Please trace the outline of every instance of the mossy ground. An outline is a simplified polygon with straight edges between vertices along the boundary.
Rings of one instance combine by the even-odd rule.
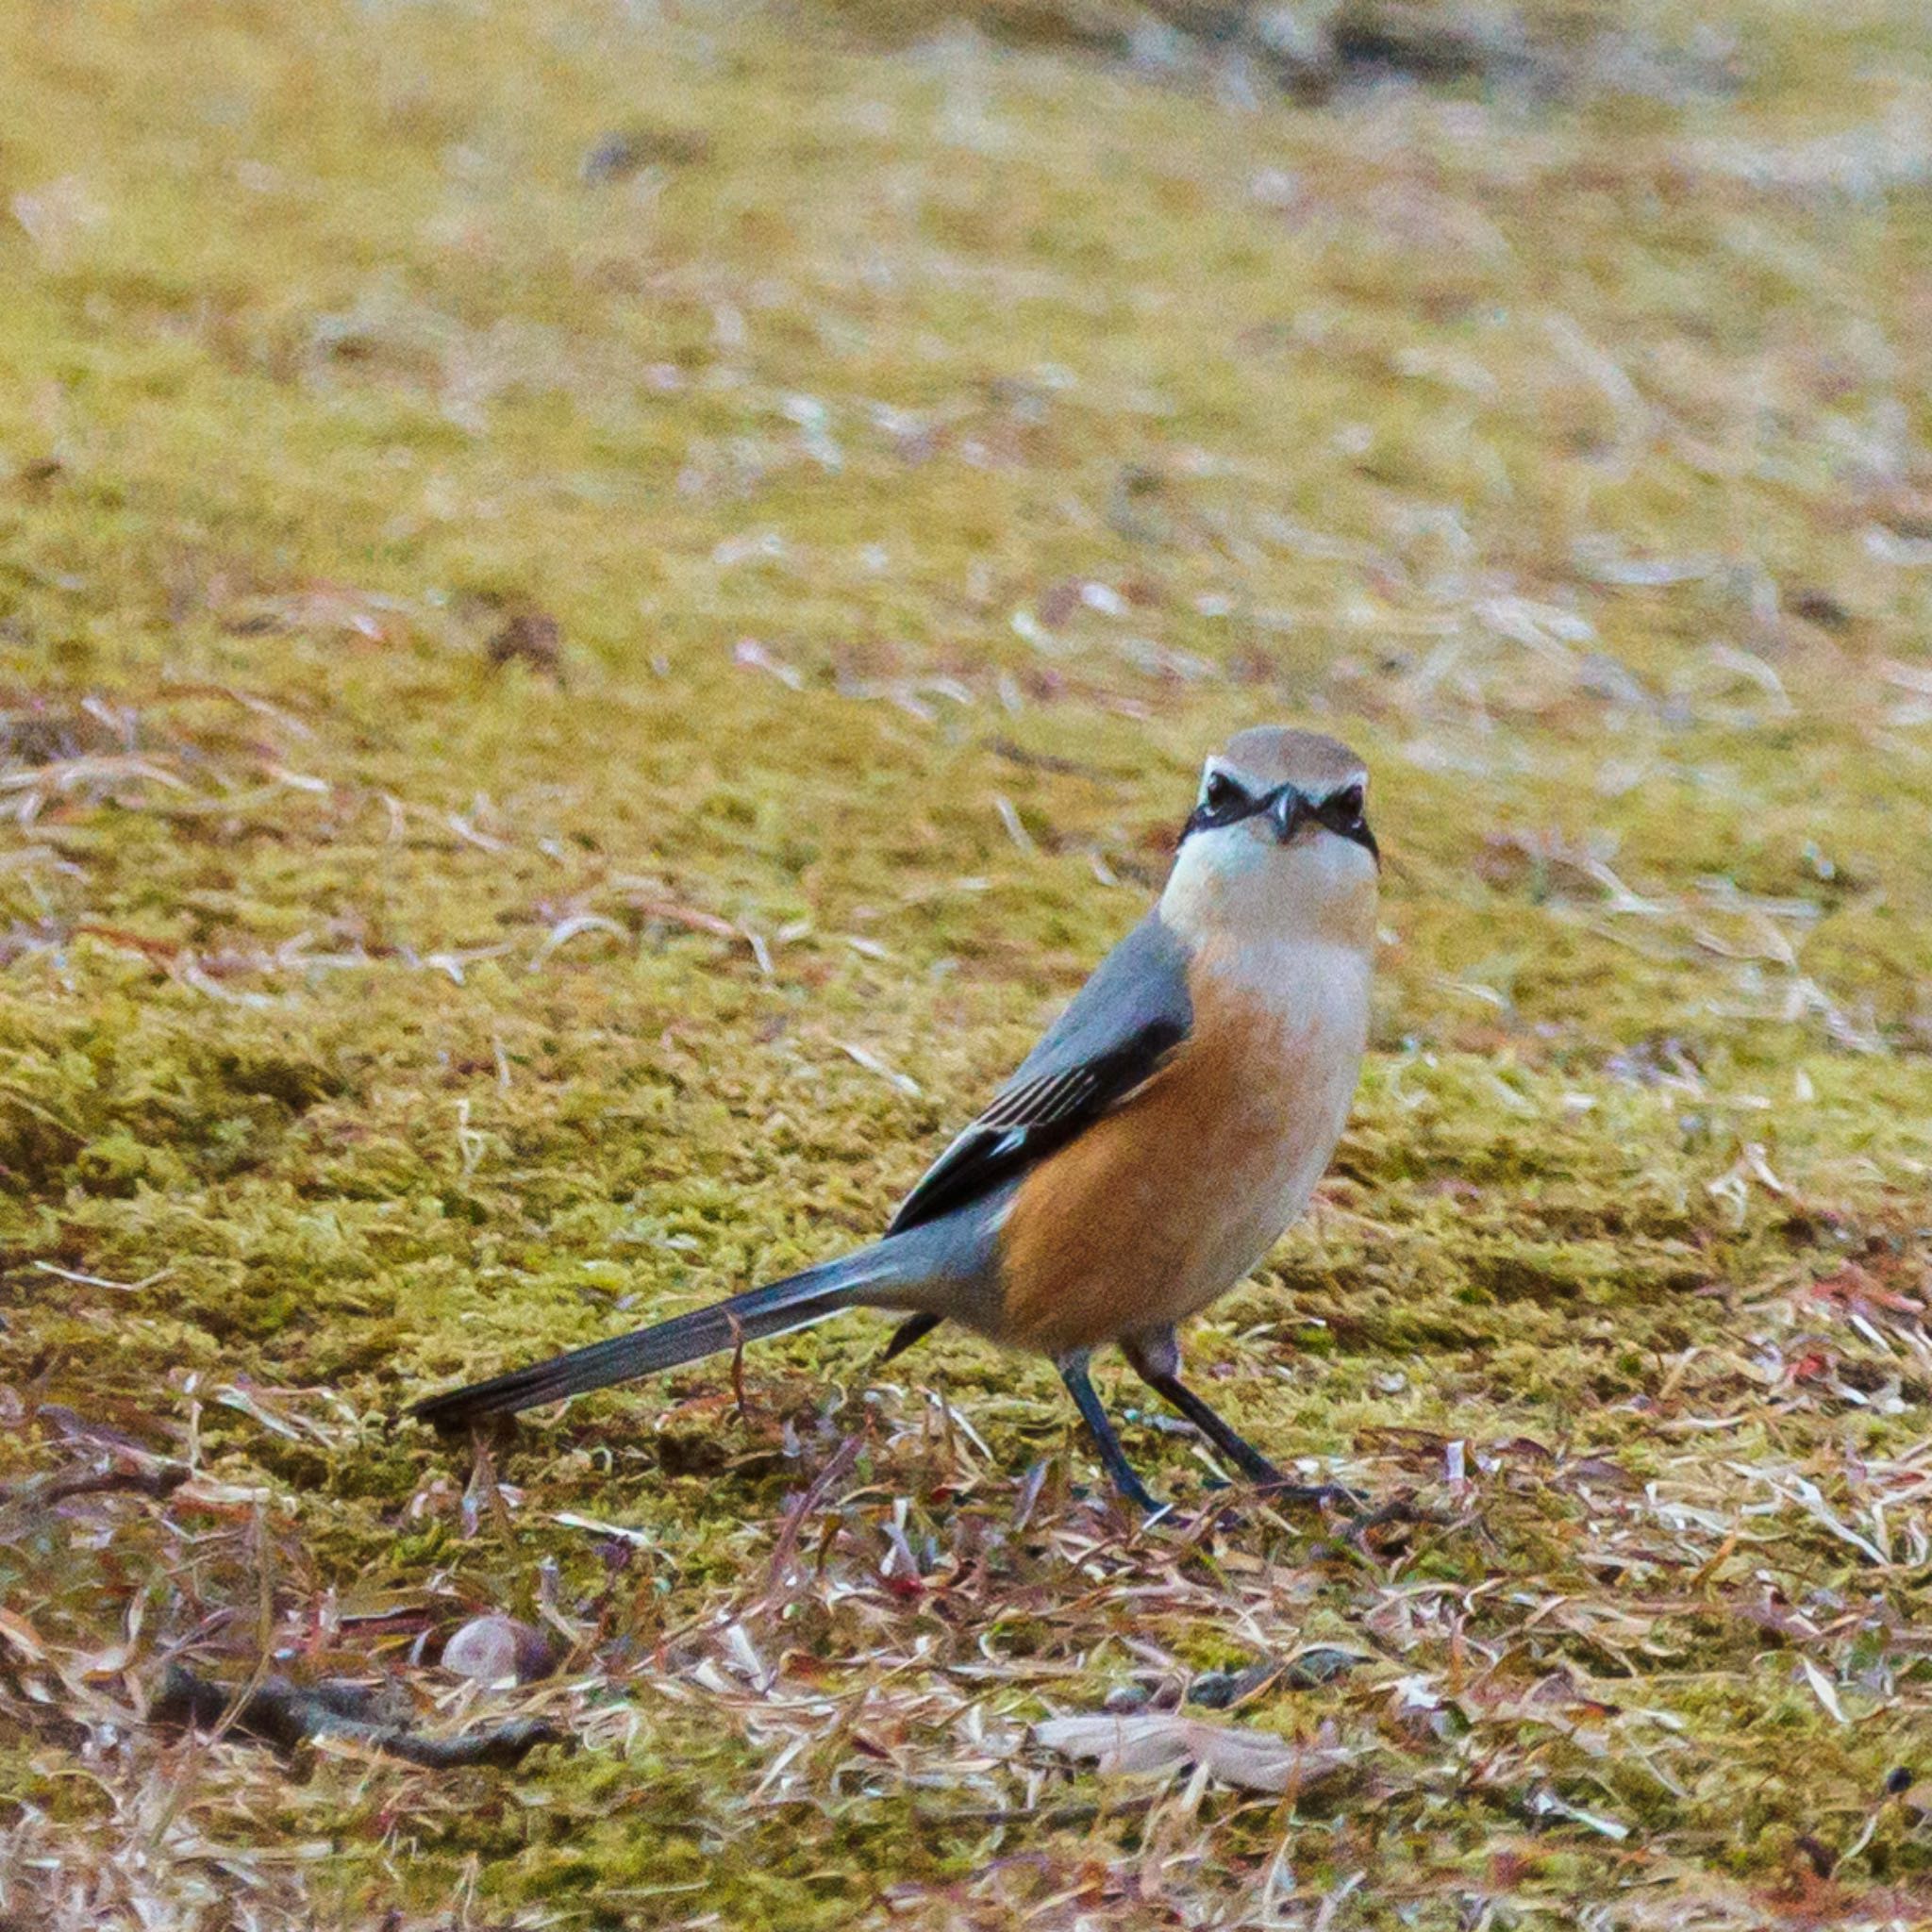
[[[915,10],[869,46],[860,17],[643,8],[13,2],[0,84],[0,673],[6,680],[0,1106],[5,1513],[0,1908],[64,1925],[416,1923],[998,1926],[1912,1924],[1932,1919],[1932,1826],[1885,1782],[1928,1749],[1927,1164],[1932,1162],[1931,55],[1916,7],[1747,0],[1626,19],[1656,64],[1717,37],[1735,89],[1366,88],[1297,107],[1211,62],[1153,78],[1055,48],[1006,50]],[[1138,1535],[1113,1514],[1048,1372],[943,1339],[874,1375],[880,1329],[858,1318],[750,1356],[741,1415],[718,1364],[528,1423],[489,1482],[395,1414],[411,1396],[774,1274],[862,1238],[1147,898],[1206,746],[1241,722],[1318,722],[1369,753],[1388,879],[1379,1027],[1356,1121],[1318,1212],[1191,1341],[1195,1369],[1256,1437],[1429,1519],[1369,1541],[1267,1512]],[[163,1657],[243,1678],[269,1648],[294,1675],[391,1671],[441,1709],[546,1708],[583,1741],[508,1775],[168,1742],[139,1721]],[[1356,1747],[1358,1775],[1297,1803],[1079,1773],[1028,1751],[1025,1723],[1319,1645],[1358,1654],[1327,1683],[1264,1687],[1234,1721]],[[490,1606],[547,1619],[566,1668],[531,1691],[460,1698],[410,1650]],[[1191,1508],[1206,1472],[1120,1383],[1137,1455]],[[192,1461],[175,1494],[43,1497],[51,1475]]]

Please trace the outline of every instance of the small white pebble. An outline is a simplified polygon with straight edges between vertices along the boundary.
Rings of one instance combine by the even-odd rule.
[[[445,1644],[441,1659],[442,1667],[457,1675],[480,1683],[527,1683],[546,1675],[555,1668],[556,1658],[548,1641],[538,1629],[499,1613],[475,1618],[457,1630]]]

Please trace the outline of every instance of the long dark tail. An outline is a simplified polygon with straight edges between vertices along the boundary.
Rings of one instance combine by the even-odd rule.
[[[559,1355],[544,1361],[422,1401],[409,1413],[441,1429],[458,1429],[478,1417],[517,1411],[673,1367],[812,1324],[845,1307],[867,1303],[891,1305],[891,1287],[903,1279],[902,1258],[887,1251],[896,1243],[885,1242],[657,1324]]]

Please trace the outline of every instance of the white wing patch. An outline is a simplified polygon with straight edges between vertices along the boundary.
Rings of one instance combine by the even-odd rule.
[[[1091,1067],[1083,1065],[1023,1085],[997,1098],[974,1123],[975,1128],[1013,1127],[1018,1128],[1049,1124],[1081,1109],[1088,1103],[1100,1082]]]

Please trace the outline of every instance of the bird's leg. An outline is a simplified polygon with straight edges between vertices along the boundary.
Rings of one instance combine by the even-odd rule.
[[[1118,1491],[1131,1504],[1151,1517],[1161,1509],[1131,1466],[1091,1380],[1088,1368],[1090,1351],[1081,1348],[1060,1358],[1057,1364],[1065,1385],[1095,1443],[1105,1470]]]
[[[1154,1336],[1136,1338],[1123,1344],[1127,1359],[1141,1378],[1198,1429],[1252,1481],[1272,1486],[1288,1482],[1284,1473],[1221,1417],[1205,1400],[1187,1388],[1178,1378],[1179,1352],[1173,1331],[1164,1331]]]
[[[1129,1362],[1141,1378],[1206,1436],[1244,1475],[1280,1500],[1351,1506],[1357,1501],[1347,1490],[1336,1485],[1306,1485],[1293,1482],[1272,1461],[1236,1431],[1213,1407],[1178,1379],[1179,1350],[1172,1329],[1125,1340],[1123,1346]]]

